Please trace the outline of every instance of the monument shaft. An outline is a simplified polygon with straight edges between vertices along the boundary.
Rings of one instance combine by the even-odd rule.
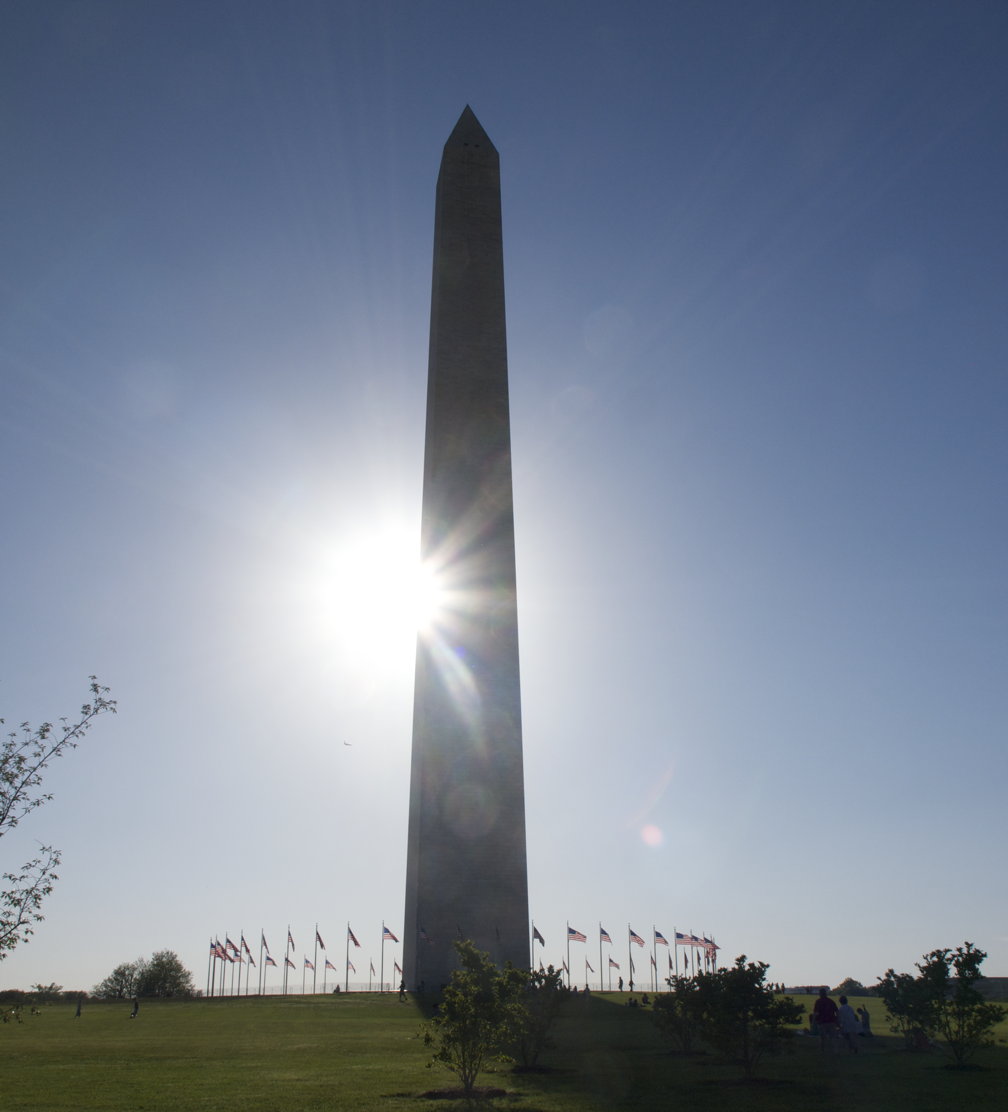
[[[437,182],[421,539],[422,558],[436,576],[445,602],[431,628],[417,637],[403,966],[408,984],[437,991],[458,964],[452,942],[468,938],[500,964],[529,965],[528,906],[514,538],[499,165],[498,153],[468,106],[446,143]]]

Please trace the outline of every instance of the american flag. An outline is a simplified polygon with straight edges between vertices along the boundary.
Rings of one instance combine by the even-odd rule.
[[[228,950],[233,951],[237,955],[239,951],[238,948],[227,935],[225,945]]]
[[[267,953],[265,959],[265,966],[271,966],[276,967],[276,963],[274,959]]]
[[[288,945],[289,949],[294,950],[296,947],[289,928],[288,933]]]
[[[376,972],[374,965],[372,960],[370,963],[370,972],[373,976]]]
[[[314,971],[315,968],[313,962],[306,957],[305,956],[304,961],[305,968]]]
[[[247,954],[251,953],[247,943],[242,932],[240,939],[240,944],[243,951]]]
[[[395,971],[402,975],[403,971],[401,967],[398,962],[394,962],[394,967]]]
[[[352,962],[351,963],[348,959],[347,963],[348,969],[356,974],[356,969]]]
[[[542,935],[538,929],[533,924],[533,945],[537,940],[540,944],[545,945],[545,941]]]
[[[669,945],[667,940],[661,932],[655,930],[655,940],[656,944],[663,945],[667,947]]]
[[[586,936],[572,927],[568,925],[567,931],[568,941],[582,942],[586,942]]]
[[[587,959],[585,959],[585,963],[587,968],[589,971],[594,972],[593,968],[590,964]]]
[[[269,948],[264,935],[264,932],[261,931],[261,944],[263,949],[269,954]]]
[[[629,932],[629,937],[630,941],[642,947],[644,946],[644,942],[642,938],[635,932],[630,927]]]
[[[382,942],[389,941],[396,943],[399,941],[395,935],[390,931],[388,927],[383,925],[382,936]]]
[[[348,933],[347,931],[348,941],[350,942],[356,947],[360,948],[360,944],[354,935],[348,923]]]
[[[428,944],[432,943],[432,939],[429,936],[424,927],[419,928],[419,937],[420,941]]]
[[[608,932],[600,925],[600,942],[604,942],[612,944],[612,940]]]
[[[324,950],[326,949],[325,945],[317,928],[316,931],[316,941],[320,947]]]
[[[291,961],[289,957],[285,956],[285,966],[286,966],[292,969],[296,969],[295,964]]]

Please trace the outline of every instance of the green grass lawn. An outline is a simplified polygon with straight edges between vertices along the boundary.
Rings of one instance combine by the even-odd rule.
[[[460,1108],[460,1101],[423,1098],[425,1091],[453,1088],[454,1078],[442,1068],[425,1068],[429,1055],[419,1036],[422,1017],[413,1004],[400,1004],[395,995],[343,994],[332,996],[143,1003],[137,1020],[129,1019],[130,1004],[86,1004],[81,1019],[74,1018],[74,1005],[43,1007],[42,1014],[0,1027],[0,1111],[60,1112],[64,1110],[302,1112],[407,1108],[432,1112]],[[672,1054],[656,1033],[648,1010],[625,1008],[620,997],[604,995],[572,1000],[555,1031],[555,1046],[544,1055],[542,1072],[517,1073],[501,1063],[479,1081],[507,1091],[486,1106],[514,1112],[685,1108],[693,1112],[852,1110],[859,1112],[947,1112],[958,1109],[998,1107],[1008,1094],[1008,1025],[1001,1025],[999,1046],[981,1053],[977,1069],[963,1072],[946,1068],[947,1059],[938,1053],[910,1053],[887,1035],[880,1001],[868,1001],[877,1035],[859,1054],[821,1054],[817,1039],[797,1038],[790,1053],[765,1060],[758,1083],[743,1084],[740,1071],[707,1053],[685,1058]]]

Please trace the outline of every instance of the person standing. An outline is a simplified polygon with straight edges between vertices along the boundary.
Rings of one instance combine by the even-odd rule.
[[[827,987],[820,988],[819,996],[813,1006],[812,1013],[821,1038],[821,1049],[825,1050],[828,1043],[833,1049],[838,1045],[836,1041],[839,1035],[838,1008],[835,1002],[829,997]]]
[[[840,1005],[837,1012],[840,1031],[848,1048],[851,1052],[858,1053],[857,1039],[861,1031],[861,1022],[853,1009],[849,1004],[846,995],[840,995]]]

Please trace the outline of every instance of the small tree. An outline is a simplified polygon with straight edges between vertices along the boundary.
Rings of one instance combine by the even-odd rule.
[[[683,1054],[691,1054],[699,1030],[702,1018],[699,993],[699,984],[696,978],[673,976],[667,979],[670,991],[655,997],[653,1008],[653,1018],[661,1033],[677,1045]]]
[[[530,972],[509,968],[501,975],[508,983],[503,996],[514,1001],[511,1050],[514,1056],[526,1070],[535,1067],[541,1053],[549,1044],[549,1032],[564,1002],[569,996],[569,990],[563,983],[562,973],[550,965],[547,970]]]
[[[870,995],[869,990],[859,981],[851,977],[847,977],[832,990],[834,994],[852,996],[865,996]]]
[[[897,974],[891,967],[879,980],[876,987],[877,994],[884,1002],[890,1022],[890,1029],[895,1033],[903,1036],[910,1047],[917,1047],[934,1029],[934,995],[929,985],[910,974],[904,973]]]
[[[804,1011],[791,997],[777,997],[765,980],[768,964],[763,962],[746,962],[746,955],[740,955],[732,966],[696,975],[696,1000],[703,1037],[715,1048],[741,1065],[747,1078],[753,1078],[759,1061],[765,1053],[777,1051],[784,1040],[793,1035],[792,1026],[801,1022]]]
[[[50,1004],[58,1000],[63,992],[63,986],[53,982],[48,984],[38,983],[31,985],[31,991],[37,1003]]]
[[[93,675],[90,679],[91,702],[84,704],[76,721],[71,723],[64,718],[58,727],[46,721],[34,729],[25,721],[18,731],[9,733],[0,748],[0,837],[17,826],[24,817],[51,799],[51,795],[40,791],[44,773],[50,762],[76,746],[98,715],[116,710],[116,703],[108,698],[108,688],[100,686]],[[38,855],[14,871],[3,873],[3,887],[0,893],[0,960],[32,935],[35,923],[42,921],[41,904],[58,879],[59,851],[51,846],[41,846]]]
[[[988,954],[967,942],[955,949],[936,949],[925,955],[916,965],[920,976],[894,975],[891,968],[880,982],[880,992],[891,1015],[896,1019],[898,1027],[906,1032],[907,998],[916,1006],[913,1010],[914,1025],[925,1034],[943,1039],[958,1069],[965,1067],[978,1050],[993,1043],[993,1029],[1006,1015],[1006,1009],[986,1000],[976,987],[983,978],[980,967]]]
[[[454,943],[462,968],[454,971],[443,993],[438,1013],[424,1031],[425,1044],[434,1048],[429,1066],[438,1062],[457,1075],[467,1096],[472,1094],[477,1077],[491,1058],[501,1056],[514,1037],[516,1028],[516,978],[502,975],[487,954],[478,950],[471,941],[462,940]]]

